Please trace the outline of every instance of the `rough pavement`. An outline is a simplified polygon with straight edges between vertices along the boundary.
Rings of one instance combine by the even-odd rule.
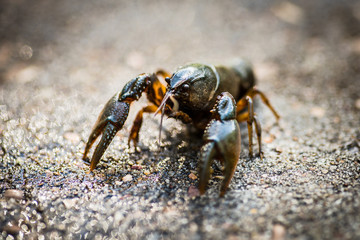
[[[360,239],[360,129],[360,4],[356,1],[251,1],[100,1],[32,1],[31,5],[25,0],[2,0],[0,17],[0,239],[262,239]],[[142,100],[133,105],[129,119],[109,148],[94,174],[88,174],[89,167],[81,158],[86,140],[103,104],[130,79],[142,72],[155,72],[159,67],[172,71],[178,66],[188,62],[225,63],[240,56],[252,61],[259,79],[258,87],[266,93],[282,117],[278,124],[268,109],[258,102],[256,110],[263,125],[265,159],[248,158],[246,125],[241,125],[243,142],[240,163],[225,198],[218,198],[221,172],[216,167],[207,192],[203,197],[196,196],[197,155],[201,145],[201,139],[190,135],[183,124],[170,119],[164,122],[165,133],[161,149],[157,144],[159,117],[146,116],[140,137],[140,154],[127,147],[127,138],[134,115],[146,102]]]

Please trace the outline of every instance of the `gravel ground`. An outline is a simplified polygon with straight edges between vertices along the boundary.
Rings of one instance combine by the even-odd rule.
[[[358,1],[246,1],[110,1],[35,0],[30,4],[24,0],[1,0],[0,16],[0,239],[275,239],[360,239],[360,225],[360,5]],[[94,173],[88,174],[89,165],[81,159],[88,135],[104,103],[129,80],[143,72],[155,72],[159,67],[172,71],[178,66],[188,62],[225,63],[240,56],[252,61],[259,80],[258,85],[268,96],[281,116],[281,120],[277,123],[269,110],[259,102],[256,109],[263,126],[265,159],[248,158],[246,125],[241,124],[243,141],[241,157],[229,190],[223,199],[218,197],[221,173],[217,165],[205,196],[196,196],[197,155],[202,143],[201,138],[192,136],[183,124],[171,119],[165,120],[162,146],[158,147],[159,116],[146,115],[140,137],[140,154],[127,147],[127,138],[134,115],[146,103],[143,99],[132,106],[129,119],[109,148]]]

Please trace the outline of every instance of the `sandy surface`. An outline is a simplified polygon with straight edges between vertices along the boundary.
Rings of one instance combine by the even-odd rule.
[[[293,1],[110,1],[63,1],[35,0],[30,4],[24,0],[2,0],[0,12],[0,239],[241,239],[360,239],[360,233],[360,5],[358,1]],[[87,138],[104,103],[128,81],[142,72],[155,72],[159,67],[172,71],[178,66],[190,62],[225,63],[240,56],[252,61],[259,79],[258,87],[266,93],[281,116],[278,125],[268,109],[258,102],[256,110],[263,126],[265,156],[263,160],[248,157],[246,125],[241,125],[243,141],[241,157],[229,190],[223,199],[218,197],[221,172],[216,168],[207,193],[201,197],[196,196],[198,155],[202,139],[190,135],[183,124],[172,119],[165,120],[162,147],[157,146],[159,117],[146,116],[140,137],[140,154],[127,147],[127,138],[134,115],[145,103],[144,99],[132,106],[129,119],[109,148],[94,174],[87,174],[89,167],[81,158]]]

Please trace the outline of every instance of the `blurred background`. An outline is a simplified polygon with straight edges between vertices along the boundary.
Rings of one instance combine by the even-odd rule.
[[[276,90],[291,84],[292,90],[301,88],[302,91],[316,96],[314,88],[327,84],[332,94],[339,94],[343,89],[347,89],[346,95],[352,94],[353,99],[357,99],[359,64],[359,34],[360,30],[359,17],[359,4],[355,1],[229,1],[184,1],[180,3],[157,1],[88,1],[84,3],[75,3],[71,1],[46,1],[36,0],[30,4],[21,0],[10,1],[2,0],[0,32],[1,36],[0,61],[0,80],[3,86],[31,88],[35,85],[43,90],[36,94],[48,94],[45,98],[55,100],[57,95],[64,93],[85,95],[96,94],[91,99],[102,98],[97,102],[103,102],[108,96],[100,98],[105,93],[112,94],[114,89],[121,89],[124,83],[137,74],[144,72],[152,72],[161,67],[173,72],[177,66],[190,62],[225,63],[237,57],[245,57],[254,63],[261,81],[272,82],[271,91],[277,94],[282,92]],[[23,105],[21,112],[30,111]],[[297,79],[290,80],[289,74]],[[26,98],[27,92],[33,91],[26,91],[22,97]]]
[[[360,77],[360,2],[355,0],[286,1],[236,0],[134,1],[0,0],[0,210],[0,237],[55,238],[142,238],[213,239],[225,237],[229,239],[314,239],[323,238],[355,239],[360,237],[359,201]],[[179,66],[191,62],[225,64],[240,56],[252,62],[257,75],[259,88],[265,92],[282,117],[278,126],[268,109],[259,104],[258,111],[264,130],[265,162],[248,158],[246,140],[243,146],[242,160],[229,191],[223,200],[218,198],[219,179],[211,181],[206,197],[200,198],[194,197],[192,191],[196,186],[196,176],[197,164],[196,156],[202,141],[195,141],[185,134],[183,125],[173,120],[165,120],[164,149],[160,152],[156,145],[159,120],[151,116],[146,117],[140,137],[141,155],[127,148],[127,136],[134,115],[144,103],[144,99],[134,106],[124,128],[109,149],[95,174],[87,174],[88,166],[80,158],[90,131],[104,103],[128,81],[142,72],[150,73],[162,68],[172,72]],[[245,126],[242,134],[246,138]]]

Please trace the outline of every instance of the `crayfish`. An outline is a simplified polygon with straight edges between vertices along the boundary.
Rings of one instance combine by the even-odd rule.
[[[90,135],[85,148],[83,159],[85,159],[92,145],[101,133],[102,136],[93,154],[90,164],[90,172],[94,169],[114,137],[123,126],[127,118],[131,103],[137,100],[145,93],[149,104],[142,108],[137,114],[131,129],[128,141],[129,147],[132,141],[135,149],[139,140],[139,133],[142,123],[144,113],[156,113],[161,112],[161,118],[159,136],[160,138],[163,115],[180,120],[186,124],[191,123],[198,129],[202,130],[204,143],[200,151],[199,182],[199,192],[204,195],[210,176],[211,165],[215,159],[221,161],[224,166],[224,177],[220,190],[220,196],[224,195],[234,174],[240,156],[241,140],[239,122],[247,122],[249,142],[249,154],[252,158],[253,151],[252,147],[253,125],[256,132],[260,158],[264,157],[261,148],[261,125],[254,111],[253,98],[257,94],[273,113],[277,120],[280,118],[264,94],[255,87],[255,75],[249,62],[239,59],[236,64],[229,67],[194,63],[180,67],[171,75],[164,70],[160,70],[152,74],[141,74],[127,83],[120,92],[116,93],[107,103],[100,114]],[[160,77],[165,79],[167,86],[161,83]]]

